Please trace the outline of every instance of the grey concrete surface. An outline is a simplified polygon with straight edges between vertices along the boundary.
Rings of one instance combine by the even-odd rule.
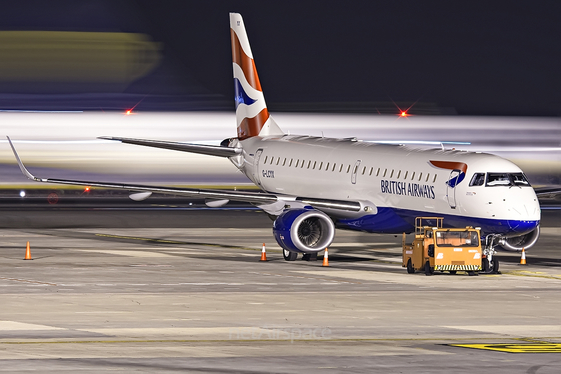
[[[337,231],[336,241],[330,249],[330,267],[322,267],[322,262],[285,262],[271,234],[271,223],[265,215],[247,210],[210,211],[141,210],[97,211],[72,209],[55,211],[2,211],[2,220],[13,224],[0,230],[0,372],[34,372],[49,373],[72,372],[92,373],[103,372],[332,373],[447,373],[451,372],[538,373],[561,373],[561,275],[559,245],[561,230],[556,219],[544,226],[539,244],[528,253],[528,266],[520,266],[517,254],[502,254],[501,275],[409,275],[401,266],[399,237]],[[546,353],[512,353],[461,347],[450,344],[510,344],[522,349],[550,347]],[[26,242],[30,242],[33,261],[23,261]],[[262,243],[266,243],[268,262],[259,262]]]

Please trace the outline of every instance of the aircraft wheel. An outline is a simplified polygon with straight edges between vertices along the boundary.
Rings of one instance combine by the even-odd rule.
[[[490,265],[492,272],[492,273],[496,274],[499,273],[499,260],[495,258],[493,258]]]
[[[303,254],[302,259],[302,260],[307,261],[317,261],[317,252],[315,253],[307,253]]]
[[[456,270],[450,270],[450,272],[449,270],[450,274],[454,275],[458,273],[457,272]]]
[[[475,276],[478,274],[474,271],[469,271],[467,272],[469,276]]]
[[[433,271],[430,266],[430,262],[428,260],[425,264],[424,269],[426,277],[427,276],[429,276],[433,274]]]
[[[488,273],[489,271],[489,262],[487,258],[483,258],[482,261],[482,270],[484,273]]]
[[[410,258],[407,263],[407,271],[410,275],[411,274],[415,273],[415,269],[414,269]]]
[[[294,261],[297,259],[298,253],[289,251],[285,249],[283,249],[283,256],[286,261]]]

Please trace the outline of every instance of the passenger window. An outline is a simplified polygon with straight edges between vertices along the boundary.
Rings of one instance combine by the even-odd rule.
[[[378,177],[381,169],[379,168],[378,168],[376,173],[376,177]]]
[[[302,160],[301,167],[302,168],[303,168],[305,164],[305,160]]]
[[[308,169],[309,169],[311,165],[311,161],[312,160],[308,161],[307,168]]]
[[[292,165],[293,159],[291,158],[289,163],[289,167],[293,166]]]
[[[276,166],[277,165],[279,165],[281,157],[280,159],[280,156],[277,160]]]
[[[343,167],[343,163],[342,165],[341,163],[339,172],[342,172]]]
[[[295,166],[297,169],[299,164],[299,159],[297,159]]]
[[[390,178],[393,178],[394,170],[393,168],[390,175]]]
[[[332,172],[334,172],[336,167],[336,163],[333,164]]]
[[[427,183],[430,177],[430,173],[428,173],[426,179],[425,183],[426,181]]]
[[[329,169],[330,163],[328,162],[326,166],[325,172],[326,171],[330,170]]]
[[[419,175],[418,181],[421,181],[422,177],[422,171]]]
[[[369,174],[369,176],[371,176],[373,172],[373,167],[371,167]]]
[[[287,165],[286,164],[287,159],[285,157],[282,165],[283,166]]]
[[[408,171],[406,171],[404,177],[404,179],[407,179],[408,173]]]
[[[317,168],[316,167],[317,162],[315,161],[314,160],[313,169]]]
[[[433,181],[433,183],[435,183],[437,178],[437,174],[435,174]]]
[[[383,175],[384,179],[385,178],[387,173],[387,169],[385,169]]]
[[[401,171],[400,169],[398,172],[398,174],[396,178],[397,179],[401,178],[400,177]]]
[[[348,165],[347,170],[346,172],[349,173],[350,171],[350,167],[352,166]]]
[[[275,157],[271,157],[270,162],[271,166],[273,164],[274,158]]]
[[[321,162],[319,166],[318,170],[321,170],[323,165],[323,162]]]
[[[268,157],[269,156],[265,156],[264,163],[265,165],[267,163]]]
[[[414,180],[415,174],[415,172],[413,172],[412,175],[411,180]]]
[[[472,186],[480,186],[484,185],[485,179],[485,173],[475,173],[472,178],[469,184],[470,188]]]
[[[363,169],[362,174],[363,175],[364,175],[366,170],[366,165]]]

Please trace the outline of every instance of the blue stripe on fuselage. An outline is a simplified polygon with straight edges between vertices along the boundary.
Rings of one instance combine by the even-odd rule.
[[[378,207],[378,213],[375,215],[366,215],[357,219],[341,219],[336,221],[337,227],[343,229],[362,231],[377,233],[385,233],[398,234],[404,232],[409,233],[414,231],[415,217],[436,216],[444,218],[443,223],[444,227],[460,227],[472,226],[481,228],[482,236],[489,234],[497,234],[510,235],[514,234],[521,235],[532,231],[538,226],[540,221],[531,221],[509,220],[490,219],[441,214],[433,214],[425,212],[401,209],[382,207]],[[436,225],[436,222],[427,222],[428,225]]]

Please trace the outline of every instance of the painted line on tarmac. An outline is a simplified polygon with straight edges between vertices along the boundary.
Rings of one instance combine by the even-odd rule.
[[[548,279],[561,280],[561,275],[550,275],[546,273],[542,272],[536,272],[524,270],[513,270],[511,271],[504,271],[503,274],[525,277],[532,277]]]
[[[219,244],[214,244],[195,242],[191,242],[170,240],[140,237],[117,235],[97,233],[95,236],[108,238],[128,240],[134,240],[143,241],[151,243],[173,244],[178,245],[194,245],[210,247],[226,248],[256,251],[261,251],[262,248],[252,248],[248,247],[231,245]]]
[[[19,282],[30,283],[41,285],[57,286],[57,284],[45,282],[43,282],[32,280],[22,279],[14,278],[0,277],[1,280],[6,280]]]
[[[26,345],[49,344],[116,344],[139,343],[205,343],[228,342],[274,342],[290,340],[290,339],[146,339],[136,340],[132,339],[128,340],[60,340],[38,341],[0,341],[0,345]],[[305,342],[309,341],[318,342],[414,342],[447,341],[465,341],[465,338],[437,338],[338,338],[304,339],[292,339],[295,341],[300,341]],[[514,347],[519,346],[553,346],[557,346],[561,347],[561,344],[544,342],[539,344],[519,344],[515,343],[495,344],[437,344],[439,345],[472,348],[476,346],[510,346]],[[518,339],[514,338],[493,338],[479,338],[474,340],[485,341],[496,340],[525,340],[522,338]],[[518,353],[530,353],[528,352],[515,352]]]
[[[484,350],[504,352],[511,353],[561,353],[561,344],[557,343],[540,343],[536,344],[446,344],[449,346],[465,348]]]

